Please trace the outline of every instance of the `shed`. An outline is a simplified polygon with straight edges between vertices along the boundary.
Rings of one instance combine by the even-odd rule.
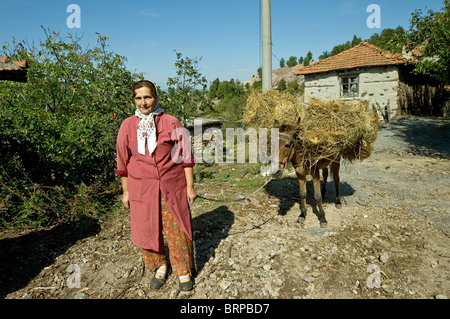
[[[0,57],[0,80],[6,80],[20,82],[26,82],[27,80],[26,76],[28,68],[28,64],[26,60],[20,61],[13,61],[7,56],[3,56],[5,57]]]
[[[305,76],[305,101],[312,97],[321,99],[344,100],[351,100],[355,99],[368,101],[370,107],[377,111],[386,122],[400,114],[408,114],[429,113],[421,115],[439,115],[433,113],[436,102],[440,103],[440,84],[428,77],[420,76],[411,74],[416,60],[412,58],[407,58],[400,54],[393,53],[379,48],[367,42],[362,42],[354,47],[331,57],[315,62],[299,70],[295,74]]]

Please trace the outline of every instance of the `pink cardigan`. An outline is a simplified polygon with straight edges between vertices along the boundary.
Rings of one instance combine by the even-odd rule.
[[[137,128],[140,120],[136,115],[125,119],[121,125],[117,139],[117,167],[116,174],[120,176],[127,176],[130,199],[130,209],[131,235],[133,244],[144,249],[151,249],[160,253],[160,247],[163,247],[161,232],[160,193],[164,196],[168,207],[185,234],[192,240],[192,227],[191,216],[188,204],[184,167],[191,167],[195,164],[188,137],[183,134],[184,127],[174,116],[164,113],[155,116],[155,122],[157,130],[157,146],[153,154],[149,156],[147,146],[145,156],[138,153],[137,138]]]

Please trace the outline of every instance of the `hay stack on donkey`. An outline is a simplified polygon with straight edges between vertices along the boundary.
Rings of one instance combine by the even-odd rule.
[[[280,125],[278,121],[275,121],[274,128],[279,128],[279,169],[273,176],[281,177],[283,169],[287,168],[289,162],[294,168],[299,184],[300,204],[301,214],[299,215],[298,222],[304,224],[306,217],[306,198],[307,194],[306,187],[306,179],[307,175],[311,175],[313,179],[314,193],[314,197],[318,210],[320,224],[322,228],[327,227],[327,222],[325,216],[325,212],[322,205],[322,198],[325,198],[328,173],[328,167],[331,166],[332,175],[335,187],[336,199],[336,207],[340,209],[342,206],[340,198],[339,183],[340,156],[329,158],[323,158],[316,160],[312,163],[304,159],[301,155],[303,151],[300,139],[298,133],[299,129],[299,125],[295,126],[289,125]],[[322,190],[320,186],[320,170],[322,170],[323,179]],[[302,121],[299,118],[299,123]]]
[[[321,198],[325,196],[328,171],[330,165],[336,190],[336,207],[341,208],[339,192],[339,170],[342,159],[351,162],[365,159],[371,155],[373,143],[376,139],[379,126],[378,115],[368,109],[367,104],[360,102],[352,102],[333,101],[323,102],[313,98],[308,105],[303,105],[296,100],[283,94],[278,94],[270,91],[263,94],[252,93],[247,104],[247,111],[244,117],[244,122],[254,127],[265,125],[271,120],[271,125],[279,129],[279,171],[274,175],[279,177],[290,162],[294,167],[299,183],[301,201],[300,205],[301,211],[298,221],[304,223],[306,216],[306,176],[310,174],[313,178],[315,200],[318,207],[320,225],[325,228],[327,224]],[[320,186],[320,170],[322,170],[324,182],[321,190]]]

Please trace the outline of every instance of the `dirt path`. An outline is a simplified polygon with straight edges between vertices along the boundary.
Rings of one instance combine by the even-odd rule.
[[[329,180],[325,208],[329,228],[321,229],[313,210],[312,184],[308,182],[308,215],[303,229],[296,221],[299,214],[298,183],[290,171],[281,180],[270,180],[265,187],[251,197],[251,202],[217,204],[214,209],[205,209],[204,202],[198,201],[193,205],[197,272],[195,289],[188,293],[179,293],[174,275],[160,291],[151,291],[149,287],[150,271],[144,270],[139,250],[130,243],[128,213],[122,210],[102,225],[92,221],[25,234],[4,233],[0,241],[1,265],[1,298],[184,298],[289,298],[446,298],[450,296],[450,239],[450,160],[450,121],[446,119],[406,117],[384,127],[380,132],[373,155],[363,163],[345,165],[341,172],[341,194],[344,207],[339,210],[334,207],[334,185]],[[211,192],[232,186],[223,181],[206,185]],[[70,288],[77,285],[76,274],[80,274],[79,288]]]

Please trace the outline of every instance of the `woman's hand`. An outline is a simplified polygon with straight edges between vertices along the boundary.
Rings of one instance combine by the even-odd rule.
[[[130,208],[129,201],[128,182],[128,178],[127,176],[123,176],[121,177],[122,189],[123,189],[122,202],[123,206],[128,209]]]
[[[192,167],[185,167],[184,170],[186,179],[187,191],[187,195],[188,203],[191,204],[194,202],[197,197],[197,195],[194,188],[194,184],[193,169]]]
[[[128,209],[130,208],[129,203],[129,193],[128,191],[124,191],[122,197],[122,203],[124,207]]]
[[[194,202],[197,197],[196,191],[195,191],[194,187],[187,187],[187,195],[188,203],[190,204],[194,203]]]

